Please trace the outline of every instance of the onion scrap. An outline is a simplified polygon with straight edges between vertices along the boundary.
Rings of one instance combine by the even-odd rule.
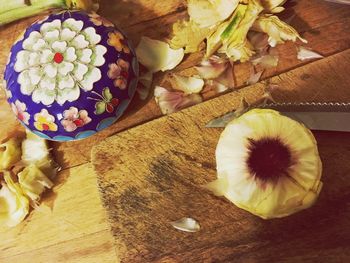
[[[304,60],[315,59],[322,58],[324,57],[320,54],[316,52],[301,46],[298,48],[298,52],[297,57],[298,59],[303,61]]]
[[[177,93],[173,90],[185,91],[185,93],[199,93],[203,88],[201,83],[219,93],[235,87],[235,81],[233,68],[235,63],[250,62],[257,67],[245,83],[252,84],[258,82],[264,70],[278,65],[279,59],[278,55],[273,53],[271,47],[290,41],[307,43],[292,26],[281,20],[275,14],[284,11],[283,5],[287,0],[187,0],[188,19],[178,20],[172,25],[172,34],[167,42],[142,37],[136,51],[139,62],[149,70],[149,74],[174,69],[183,59],[186,53],[192,53],[200,51],[205,48],[205,56],[201,63],[195,67],[201,79],[196,76],[190,76],[187,80],[172,76],[169,80],[173,87],[167,92],[154,92],[159,95],[156,100],[162,107],[162,112],[168,114],[181,108],[185,105],[191,105],[199,100],[198,96],[187,97],[187,94]],[[147,97],[151,81],[141,78],[140,82],[145,83],[138,91],[143,100]],[[298,59],[305,59],[318,58],[319,56],[306,51],[301,47],[298,55]],[[187,103],[182,103],[185,97]]]
[[[186,232],[197,232],[200,230],[200,226],[198,222],[195,219],[187,217],[185,217],[178,220],[171,222],[171,224],[175,229]]]
[[[198,94],[193,94],[187,95],[183,92],[175,91],[170,91],[163,87],[157,86],[156,85],[154,92],[155,99],[160,108],[162,113],[165,114],[170,114],[174,112],[178,111],[182,109],[199,103],[202,102],[202,97]]]
[[[18,137],[12,137],[1,145],[6,149],[0,152],[0,183],[1,187],[0,192],[0,224],[10,227],[17,225],[24,219],[29,212],[29,206],[36,207],[41,195],[45,189],[52,188],[53,184],[52,180],[58,172],[59,168],[57,164],[52,159],[50,155],[48,146],[46,141],[27,131],[27,137],[23,140]]]
[[[149,71],[153,72],[164,71],[172,69],[176,67],[182,60],[184,56],[184,50],[181,48],[175,50],[170,48],[169,44],[161,41],[152,39],[147,37],[142,37],[140,42],[136,49],[136,54],[138,59],[140,63],[146,67]]]

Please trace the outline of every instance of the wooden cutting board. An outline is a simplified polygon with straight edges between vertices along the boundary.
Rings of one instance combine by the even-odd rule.
[[[116,262],[112,237],[105,216],[105,211],[100,202],[96,185],[96,176],[90,164],[90,156],[91,148],[105,138],[113,134],[147,122],[162,115],[153,98],[141,102],[136,95],[123,118],[114,125],[98,134],[82,141],[52,144],[54,155],[63,168],[55,182],[55,187],[44,196],[40,209],[33,211],[25,221],[15,228],[3,230],[0,226],[0,263],[53,262],[88,262],[97,263]],[[348,55],[333,55],[350,48],[350,7],[317,0],[300,0],[287,3],[287,10],[278,15],[284,19],[295,15],[291,23],[308,41],[307,47],[329,58],[324,64],[320,61],[313,63],[313,69],[284,74],[281,78],[281,85],[286,93],[279,93],[278,99],[283,100],[290,98],[300,100],[304,97],[311,99],[321,99],[348,98],[349,92],[345,89],[348,85],[350,65]],[[102,0],[98,13],[120,26],[136,47],[141,36],[148,36],[155,39],[166,39],[171,31],[172,24],[178,20],[188,16],[184,0],[161,1],[157,0]],[[328,254],[343,253],[349,241],[344,235],[339,239],[337,232],[347,230],[343,222],[334,230],[329,239],[335,241],[331,244],[318,244],[318,239],[312,244],[306,245],[307,250],[298,250],[296,246],[290,243],[291,249],[289,253],[275,250],[271,256],[262,255],[263,260],[285,261],[285,255],[293,257],[288,261],[300,262],[299,252],[310,261],[331,261]],[[28,27],[38,16],[14,22],[0,28],[0,78],[1,78],[11,46],[22,30]],[[296,47],[292,42],[277,46],[279,57],[278,67],[264,71],[263,78],[268,78],[298,67],[303,68],[310,61],[299,61],[296,57]],[[231,262],[241,261],[248,262],[260,255],[246,256],[252,249],[257,248],[252,241],[244,241],[239,244],[221,244],[222,259]],[[4,96],[0,90],[0,139],[11,130],[20,128],[20,124],[16,122]],[[191,68],[202,60],[202,53],[196,53],[189,56],[173,71],[179,74],[189,75],[196,74]],[[250,66],[244,63],[235,66],[236,86],[242,86],[249,76]],[[208,118],[235,106],[239,98],[229,101],[223,96],[223,103],[212,112],[208,112]],[[117,247],[120,256],[124,262],[134,262],[131,256],[127,256],[125,247],[130,248],[131,253],[136,253],[131,245]],[[139,248],[145,239],[126,237],[120,234],[118,243],[132,242]],[[217,95],[214,90],[209,89],[203,92],[204,101]],[[148,258],[168,258],[162,254],[150,249]],[[345,218],[349,215],[344,209],[347,203],[343,199],[339,211]],[[217,253],[217,241],[212,246],[208,245],[203,251],[213,251]],[[176,261],[186,261],[186,254],[179,254]],[[176,251],[166,247],[163,251],[167,250],[170,259]],[[222,261],[214,256],[207,256],[211,259],[197,261]],[[209,180],[215,176],[214,172],[202,179]],[[348,180],[348,172],[343,172],[344,180]],[[320,97],[320,91],[324,91],[328,87],[327,93]],[[249,99],[255,98],[251,88]],[[191,253],[191,247],[181,249]],[[324,260],[316,260],[317,256],[324,257]],[[198,114],[199,108],[190,114]],[[118,157],[114,156],[109,159],[115,161]],[[301,87],[296,94],[295,87]],[[188,256],[188,261],[196,261]],[[134,260],[145,262],[152,260]],[[162,79],[162,74],[156,78]],[[343,153],[335,152],[338,156]],[[325,71],[329,72],[323,77]],[[318,139],[324,138],[317,135]],[[300,245],[305,245],[305,240]]]
[[[223,198],[215,197],[201,186],[216,178],[215,148],[222,129],[211,129],[203,127],[210,119],[221,115],[237,107],[242,95],[252,102],[263,94],[264,84],[258,84],[234,93],[230,93],[177,113],[153,121],[108,138],[93,149],[92,160],[98,179],[99,187],[103,203],[108,213],[112,233],[114,237],[118,256],[122,262],[300,262],[350,262],[350,133],[328,132],[315,132],[324,168],[322,180],[324,185],[318,201],[312,208],[283,219],[263,220],[238,208]],[[350,77],[347,71],[350,60],[350,51],[345,51],[326,59],[314,62],[300,69],[293,70],[271,79],[271,83],[276,83],[280,87],[273,92],[278,101],[337,101],[350,102]],[[188,233],[177,231],[169,223],[183,217],[192,217],[200,222],[201,230],[196,233]]]

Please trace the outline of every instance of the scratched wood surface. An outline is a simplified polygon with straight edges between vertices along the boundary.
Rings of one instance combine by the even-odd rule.
[[[287,218],[268,221],[260,219],[209,193],[201,186],[216,178],[215,148],[222,129],[210,129],[203,127],[208,121],[237,107],[241,95],[253,101],[263,92],[264,84],[259,84],[243,90],[238,94],[231,93],[209,101],[170,116],[164,117],[113,136],[93,148],[92,161],[97,175],[103,203],[107,211],[119,258],[124,262],[277,262],[285,261],[290,262],[308,261],[345,262],[350,261],[350,206],[349,175],[350,133],[337,133],[315,132],[324,166],[323,178],[324,186],[318,202],[310,209]],[[349,77],[345,66],[350,64],[350,49],[329,58],[288,72],[271,79],[272,83],[279,85],[280,89],[274,91],[276,99],[284,101],[333,101],[350,102]],[[202,229],[197,233],[185,233],[174,229],[169,223],[183,217],[192,217],[200,222]]]
[[[44,196],[40,209],[32,212],[25,222],[12,229],[0,229],[0,262],[114,262],[120,259],[119,250],[115,250],[113,237],[110,232],[104,209],[100,201],[96,183],[96,177],[90,162],[90,151],[94,145],[109,136],[160,117],[161,113],[150,95],[148,100],[142,101],[135,97],[125,116],[117,123],[108,129],[84,141],[69,143],[52,143],[53,151],[63,170],[57,177],[53,191]],[[295,15],[291,23],[309,41],[308,46],[328,58],[324,63],[314,62],[314,69],[309,72],[305,67],[311,61],[303,62],[296,60],[296,49],[294,44],[288,43],[277,48],[281,58],[278,67],[265,72],[262,79],[267,79],[285,72],[283,79],[277,76],[274,80],[282,85],[284,93],[277,92],[276,96],[282,100],[307,98],[312,99],[328,99],[347,98],[348,93],[338,87],[344,85],[350,68],[347,50],[350,48],[350,8],[315,0],[300,0],[288,5],[287,11],[282,14],[285,19]],[[138,0],[112,1],[102,0],[99,13],[113,21],[126,32],[136,46],[139,38],[144,35],[160,39],[168,39],[171,25],[177,19],[186,18],[186,7],[183,0],[162,1],[154,0]],[[0,78],[4,77],[3,72],[9,50],[16,37],[38,17],[33,17],[0,27]],[[0,91],[0,139],[4,138],[9,131],[21,128],[14,118],[1,90]],[[174,70],[182,74],[193,74],[193,66],[201,60],[202,53],[200,52],[186,57],[183,63]],[[246,64],[235,65],[235,73],[237,80],[237,88],[242,87],[249,75],[250,66]],[[232,98],[227,106],[235,107],[240,95],[233,91],[229,94]],[[257,95],[255,89],[242,89],[252,101]],[[210,90],[206,90],[202,97],[206,100],[219,96]],[[166,74],[156,75],[156,83],[166,83]],[[296,86],[307,87],[301,97],[295,91]],[[296,76],[289,72],[296,68],[301,69]],[[328,78],[321,78],[320,72],[328,72]],[[334,244],[334,251],[340,251],[338,247]],[[334,145],[332,141],[326,145]],[[222,250],[228,250],[223,245]],[[316,81],[321,89],[316,86]],[[324,254],[321,250],[320,255]]]

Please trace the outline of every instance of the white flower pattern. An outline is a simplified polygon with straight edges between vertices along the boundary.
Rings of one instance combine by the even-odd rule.
[[[18,80],[21,92],[25,95],[31,95],[34,102],[49,105],[56,101],[58,104],[62,105],[67,101],[71,102],[75,101],[79,98],[81,90],[88,91],[93,90],[93,84],[101,78],[101,72],[98,67],[105,63],[104,55],[107,51],[106,47],[97,44],[101,41],[101,36],[97,34],[95,29],[92,27],[83,28],[84,23],[73,18],[69,18],[62,22],[58,19],[48,22],[42,23],[40,31],[33,31],[23,42],[23,49],[17,55],[14,70],[19,73]]]

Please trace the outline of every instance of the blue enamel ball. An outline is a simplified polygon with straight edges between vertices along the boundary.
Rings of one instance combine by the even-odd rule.
[[[138,73],[138,65],[134,50],[123,33],[108,20],[94,13],[87,13],[80,11],[62,11],[62,12],[50,15],[44,19],[33,23],[13,45],[4,74],[7,98],[12,109],[17,118],[26,128],[45,139],[59,141],[68,141],[86,138],[110,126],[123,114],[134,94],[136,89]]]

